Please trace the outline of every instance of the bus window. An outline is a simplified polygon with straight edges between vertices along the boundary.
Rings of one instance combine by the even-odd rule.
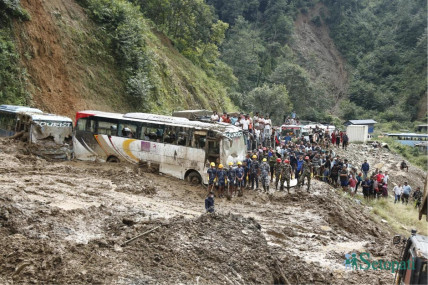
[[[182,146],[186,146],[188,141],[189,141],[188,138],[189,137],[188,128],[181,127],[177,127],[177,144]]]
[[[141,139],[149,141],[157,142],[161,142],[163,141],[164,127],[163,125],[151,124],[143,124],[141,132]]]
[[[94,133],[95,131],[95,120],[91,119],[84,118],[80,118],[77,122],[77,130],[80,131],[86,131]]]
[[[5,130],[10,131],[14,131],[15,129],[16,116],[12,114],[1,114],[0,119],[0,127]]]
[[[206,139],[207,133],[206,131],[192,130],[193,136],[194,136],[193,141],[194,142],[190,145],[193,147],[197,148],[204,149],[206,144]]]
[[[77,122],[76,130],[77,129],[79,131],[86,131],[86,129],[87,119],[83,118],[80,118]]]
[[[95,125],[96,121],[93,119],[88,119],[87,125],[86,127],[86,131],[93,133],[95,133]]]
[[[171,144],[175,144],[176,139],[177,137],[175,131],[175,127],[171,126],[165,126],[165,129],[163,138],[163,142],[166,143]]]
[[[137,125],[129,123],[120,123],[118,127],[118,136],[130,138],[135,138],[137,134]]]
[[[108,135],[113,136],[117,136],[117,124],[116,122],[98,121],[98,124],[97,133],[100,134]]]

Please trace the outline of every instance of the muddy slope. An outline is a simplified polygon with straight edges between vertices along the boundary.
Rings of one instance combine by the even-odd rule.
[[[292,48],[297,54],[300,62],[310,74],[313,79],[325,87],[327,92],[331,97],[329,100],[336,103],[333,110],[337,111],[337,103],[346,96],[348,87],[348,74],[346,68],[346,62],[336,47],[333,40],[330,36],[328,27],[322,19],[322,13],[328,13],[328,9],[322,3],[318,3],[306,13],[299,13],[295,22],[295,30],[293,38]],[[320,26],[315,25],[311,20],[317,17],[320,17]]]
[[[326,185],[316,181],[311,192],[291,190],[291,194],[277,193],[270,195],[254,191],[246,192],[244,196],[229,201],[216,199],[217,215],[204,215],[205,189],[170,177],[142,172],[130,165],[117,165],[74,162],[53,163],[25,154],[25,148],[16,148],[13,143],[1,140],[0,145],[0,181],[2,188],[0,199],[0,284],[41,283],[78,284],[99,283],[136,284],[147,283],[226,284],[318,283],[355,284],[392,283],[393,274],[383,271],[353,271],[344,268],[345,252],[370,252],[372,258],[395,259],[398,252],[389,242],[393,233],[387,224],[374,222],[367,209]],[[123,247],[125,241],[154,228],[156,229]]]

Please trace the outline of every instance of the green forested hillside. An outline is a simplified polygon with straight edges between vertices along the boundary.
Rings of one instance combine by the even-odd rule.
[[[427,2],[423,0],[408,1],[404,0],[391,1],[377,0],[366,1],[348,0],[324,0],[329,12],[326,18],[331,30],[331,34],[337,45],[349,63],[352,74],[350,82],[349,98],[351,102],[346,108],[345,117],[373,116],[387,121],[394,120],[400,121],[413,120],[426,114],[427,80]]]
[[[75,0],[94,23],[96,29],[90,30],[103,46],[102,53],[109,52],[117,71],[112,76],[123,83],[123,88],[109,94],[103,89],[98,97],[112,97],[127,104],[120,104],[124,109],[168,113],[175,109],[202,107],[223,110],[263,111],[271,113],[279,124],[283,114],[295,109],[301,118],[332,121],[334,117],[349,118],[374,118],[380,121],[411,121],[426,116],[426,16],[426,1],[350,0],[108,0]],[[22,34],[12,32],[23,20],[30,20],[32,12],[20,8],[19,0],[0,0],[0,95],[1,103],[32,103],[31,96],[42,96],[44,90],[35,88],[40,94],[29,92],[25,85],[26,71],[20,63],[28,56],[15,46]],[[82,92],[93,89],[94,81],[81,88]],[[66,22],[62,17],[56,16],[55,21]],[[92,37],[86,30],[83,37]]]
[[[11,104],[26,104],[27,94],[24,83],[25,79],[25,71],[19,65],[19,54],[16,49],[13,39],[13,34],[11,25],[11,21],[15,19],[24,20],[28,20],[28,14],[20,8],[19,4],[11,1],[0,1],[0,104],[8,103]]]

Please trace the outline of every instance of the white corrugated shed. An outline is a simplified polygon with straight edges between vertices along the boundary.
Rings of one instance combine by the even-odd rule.
[[[346,130],[349,140],[349,142],[361,142],[365,143],[368,139],[368,126],[366,125],[348,125]]]

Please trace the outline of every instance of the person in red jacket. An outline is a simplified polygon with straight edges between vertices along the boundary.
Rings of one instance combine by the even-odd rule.
[[[332,132],[331,137],[332,142],[333,146],[336,144],[336,136],[335,132]]]

